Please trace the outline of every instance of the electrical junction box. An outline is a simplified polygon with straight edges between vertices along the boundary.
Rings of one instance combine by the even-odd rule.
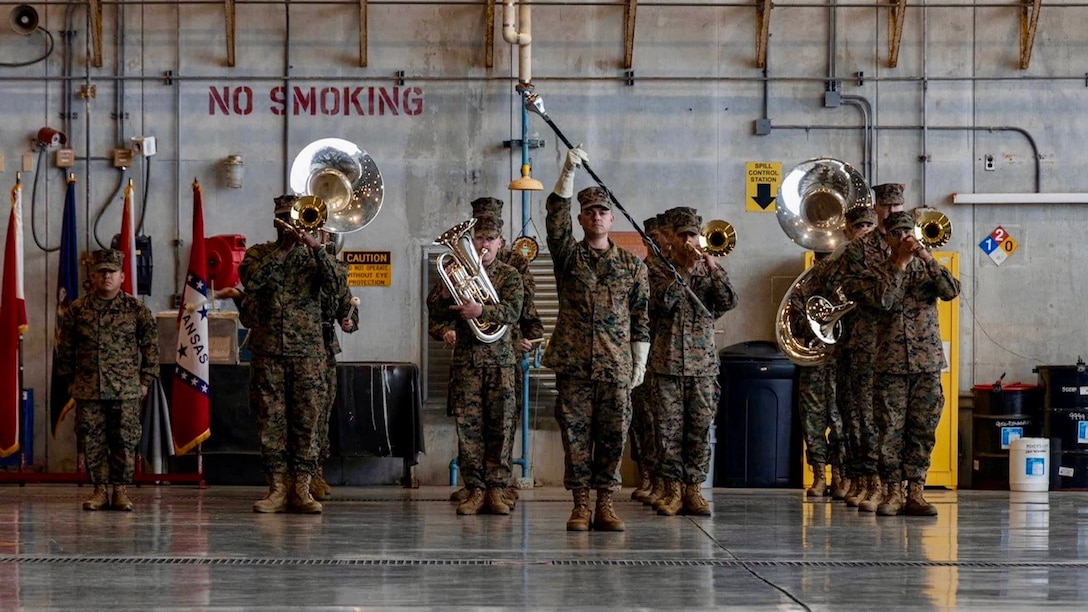
[[[149,157],[157,154],[157,144],[155,136],[140,136],[131,138],[131,148],[134,154],[141,155],[144,157]]]
[[[68,168],[74,166],[75,158],[75,153],[74,149],[58,149],[55,153],[55,166],[58,168]]]
[[[127,168],[132,166],[133,154],[130,149],[113,149],[113,166],[116,168]]]

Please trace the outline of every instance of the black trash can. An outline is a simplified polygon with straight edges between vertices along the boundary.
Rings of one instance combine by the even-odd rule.
[[[780,351],[775,343],[766,341],[750,341],[726,347],[719,354],[721,361],[720,379],[721,393],[716,421],[717,445],[715,455],[714,486],[735,487],[781,487],[798,488],[802,485],[801,430],[799,416],[794,408],[797,367]]]
[[[1043,390],[1040,386],[1017,383],[1002,385],[998,382],[991,384],[978,384],[973,386],[972,437],[972,489],[1009,489],[1009,466],[1011,442],[1019,438],[1040,436],[1043,429]]]

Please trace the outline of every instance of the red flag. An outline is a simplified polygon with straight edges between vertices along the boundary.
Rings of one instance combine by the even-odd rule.
[[[23,246],[21,212],[22,204],[22,184],[17,173],[16,183],[11,192],[12,207],[6,236],[3,266],[2,293],[0,293],[0,458],[7,457],[20,451],[20,417],[22,398],[20,379],[20,336],[27,331],[28,327],[25,305],[23,275]]]
[[[175,376],[172,386],[171,411],[171,424],[175,453],[179,455],[187,453],[210,436],[209,374],[210,370],[209,323],[207,319],[210,309],[202,207],[202,193],[198,182],[193,182],[193,223],[192,244],[182,301],[178,316],[177,352],[175,356]]]
[[[124,254],[124,264],[122,268],[125,277],[122,283],[121,290],[131,295],[136,296],[136,284],[137,280],[136,267],[135,227],[132,204],[134,188],[134,181],[130,178],[124,193],[124,203],[122,225],[119,240],[119,248]]]

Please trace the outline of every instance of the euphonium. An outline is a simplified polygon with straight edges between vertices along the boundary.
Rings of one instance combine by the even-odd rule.
[[[950,219],[943,213],[935,209],[926,207],[919,207],[910,211],[915,221],[915,238],[924,246],[929,249],[939,248],[948,243],[952,235],[952,225]]]
[[[471,302],[483,305],[498,304],[500,299],[482,264],[481,255],[477,253],[470,238],[472,229],[476,223],[476,218],[471,218],[452,227],[435,240],[433,244],[445,246],[448,250],[437,257],[436,262],[438,273],[458,305],[463,305]],[[507,331],[507,325],[481,324],[475,318],[467,321],[474,334],[481,342],[492,343],[500,339]]]

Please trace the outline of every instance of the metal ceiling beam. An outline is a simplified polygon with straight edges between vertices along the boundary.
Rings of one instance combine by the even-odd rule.
[[[102,67],[102,7],[101,0],[88,0],[88,7],[91,24],[92,57],[91,62],[94,67]]]
[[[368,12],[369,0],[359,0],[359,66],[364,68],[368,66]]]
[[[233,68],[236,64],[236,48],[235,44],[236,40],[236,11],[235,0],[224,0],[227,65]]]
[[[485,11],[485,67],[489,69],[494,68],[494,50],[495,38],[494,34],[495,26],[495,10],[496,3],[492,0],[483,0],[486,8]]]
[[[624,69],[629,70],[633,69],[633,58],[635,35],[635,28],[637,8],[637,0],[627,0],[624,9]]]

